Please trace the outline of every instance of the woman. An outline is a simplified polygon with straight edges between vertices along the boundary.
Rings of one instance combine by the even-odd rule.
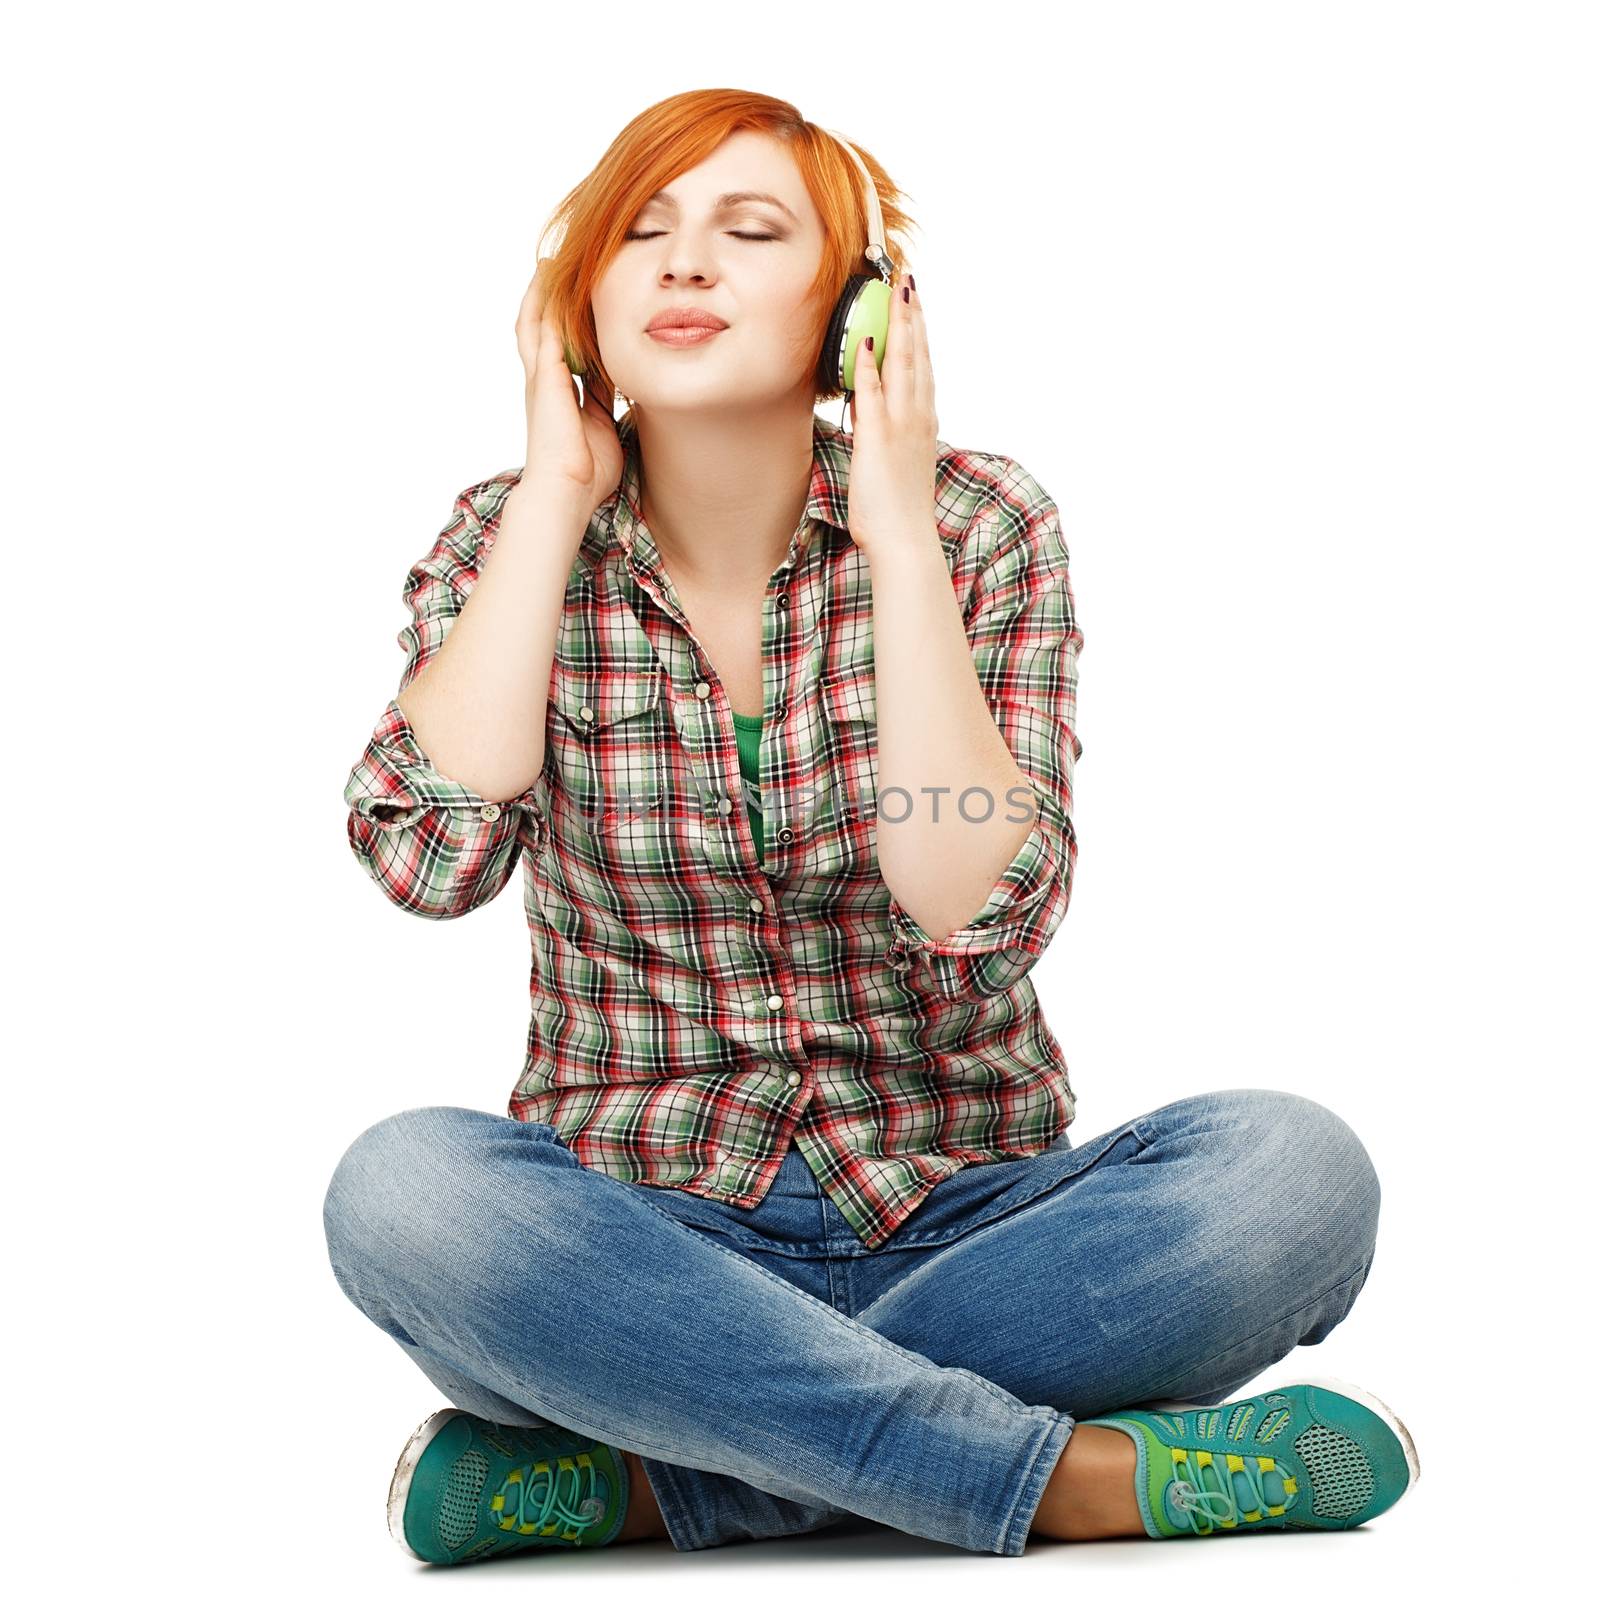
[[[891,271],[887,337],[835,349],[834,303],[862,262],[868,175],[890,237],[907,224],[887,175],[781,100],[719,89],[678,95],[637,117],[563,206],[564,244],[531,283],[516,329],[527,376],[527,463],[468,488],[407,584],[406,671],[345,791],[356,855],[397,905],[441,919],[487,904],[524,860],[533,960],[528,1058],[505,1115],[435,1105],[388,1116],[349,1147],[328,1186],[324,1219],[337,1281],[452,1400],[407,1441],[390,1488],[390,1527],[411,1555],[436,1564],[658,1536],[682,1550],[857,1521],[1012,1556],[1034,1535],[1063,1539],[1350,1527],[1387,1510],[1417,1474],[1412,1442],[1386,1405],[1348,1385],[1302,1383],[1217,1405],[1297,1345],[1322,1341],[1360,1293],[1374,1253],[1380,1186],[1360,1140],[1326,1107],[1276,1090],[1218,1090],[1163,1107],[1074,1148],[1068,1070],[1027,975],[1066,912],[1077,845],[1071,821],[1079,632],[1057,507],[1019,463],[938,441],[924,316],[909,272]],[[814,412],[851,388],[849,434]],[[614,426],[613,382],[633,399]]]

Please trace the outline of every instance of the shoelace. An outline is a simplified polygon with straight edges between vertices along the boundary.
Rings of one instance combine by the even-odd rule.
[[[606,1503],[597,1492],[597,1474],[590,1454],[582,1451],[575,1456],[537,1459],[518,1465],[507,1474],[489,1505],[502,1531],[525,1535],[558,1536],[572,1541],[603,1518]],[[515,1511],[508,1511],[506,1503],[515,1485]],[[586,1494],[575,1506],[573,1500],[586,1489]]]
[[[1224,1451],[1220,1467],[1211,1452],[1197,1451],[1193,1460],[1185,1449],[1172,1446],[1173,1478],[1168,1497],[1175,1520],[1186,1518],[1195,1534],[1208,1534],[1218,1527],[1231,1528],[1241,1523],[1280,1518],[1295,1501],[1299,1489],[1294,1477],[1286,1473],[1276,1458],[1268,1456],[1249,1457]],[[1281,1481],[1285,1498],[1281,1504],[1270,1504],[1264,1491],[1263,1476],[1268,1470],[1276,1473]],[[1234,1481],[1235,1472],[1242,1473],[1255,1499],[1255,1506],[1242,1507]],[[1202,1470],[1209,1464],[1221,1488],[1215,1490],[1206,1488]]]

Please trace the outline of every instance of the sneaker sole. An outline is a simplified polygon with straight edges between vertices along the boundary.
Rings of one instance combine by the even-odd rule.
[[[1409,1473],[1407,1491],[1420,1480],[1420,1460],[1413,1440],[1407,1428],[1395,1412],[1377,1397],[1342,1378],[1320,1377],[1294,1378],[1293,1383],[1329,1389],[1368,1408],[1381,1417],[1394,1432],[1401,1442]]]
[[[395,1468],[387,1498],[387,1523],[392,1536],[413,1560],[424,1561],[410,1546],[404,1535],[403,1518],[411,1482],[418,1462],[430,1443],[451,1420],[462,1413],[458,1408],[444,1408],[428,1416],[412,1434],[402,1451]]]

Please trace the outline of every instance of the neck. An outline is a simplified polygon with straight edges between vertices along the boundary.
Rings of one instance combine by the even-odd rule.
[[[737,414],[651,416],[647,407],[635,407],[641,475],[640,500],[644,518],[668,571],[689,584],[725,588],[762,588],[789,548],[809,496],[813,467],[813,409],[808,396],[803,410],[791,402],[769,411],[740,410]]]

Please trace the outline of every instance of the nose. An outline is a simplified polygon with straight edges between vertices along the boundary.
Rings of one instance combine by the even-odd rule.
[[[693,229],[681,228],[672,233],[661,269],[661,282],[666,283],[686,283],[706,284],[716,279],[709,246]]]

